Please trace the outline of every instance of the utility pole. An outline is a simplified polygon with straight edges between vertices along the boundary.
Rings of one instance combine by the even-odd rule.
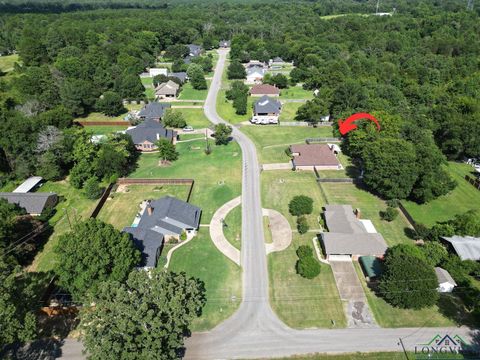
[[[72,230],[72,226],[68,212],[68,209],[67,208],[63,208],[64,212],[65,211],[69,225],[71,231]]]
[[[406,359],[409,360],[409,358],[405,348],[403,342],[401,338],[399,338],[399,344],[401,345],[405,355]]]

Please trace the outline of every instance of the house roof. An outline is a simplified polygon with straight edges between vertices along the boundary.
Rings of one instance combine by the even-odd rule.
[[[178,91],[180,86],[178,84],[171,80],[167,81],[169,82],[165,82],[158,85],[155,89],[155,94],[158,95],[176,95]]]
[[[255,114],[264,113],[270,113],[279,114],[281,109],[281,104],[280,102],[265,95],[266,96],[262,96],[259,100],[254,103],[254,112]]]
[[[361,264],[364,271],[369,278],[377,278],[382,274],[383,270],[383,265],[380,259],[374,256],[362,256],[358,259]]]
[[[273,60],[273,62],[284,62],[284,60],[280,57],[275,57]]]
[[[193,205],[170,196],[166,196],[157,200],[152,200],[149,206],[152,208],[152,213],[150,216],[148,208],[143,214],[137,227],[151,229],[166,234],[180,234],[183,229],[190,228],[196,229],[199,225],[201,209]]]
[[[34,176],[27,179],[19,186],[12,192],[17,193],[27,193],[33,189],[36,186],[43,180],[43,178],[38,176]]]
[[[190,56],[194,57],[199,56],[202,50],[202,47],[199,45],[192,44],[188,44],[189,52]]]
[[[152,102],[147,104],[139,111],[138,116],[143,118],[150,119],[158,119],[162,118],[166,109],[171,107],[171,105],[167,103]]]
[[[339,255],[372,255],[383,256],[387,249],[387,246],[381,234],[361,233],[357,233],[353,234],[349,233],[337,233],[325,232],[321,234],[326,254],[328,255],[332,254]]]
[[[177,78],[184,83],[186,81],[187,77],[187,73],[185,72],[173,72],[168,75],[169,77],[173,77]]]
[[[57,194],[53,193],[42,193],[0,193],[0,197],[6,200],[12,204],[17,204],[19,207],[24,208],[27,213],[32,214],[41,214],[47,206],[51,204],[54,205],[57,201]]]
[[[339,162],[337,158],[334,153],[327,144],[301,144],[297,145],[291,145],[290,148],[292,153],[295,153],[299,155],[294,155],[294,165],[299,166],[338,166]]]
[[[458,236],[456,235],[451,237],[443,237],[444,240],[450,243],[453,247],[458,256],[463,260],[480,260],[480,238],[469,236]]]
[[[155,143],[157,141],[161,138],[166,138],[171,141],[176,135],[176,132],[172,130],[164,128],[162,124],[155,120],[151,119],[147,119],[135,127],[126,130],[126,133],[130,135],[132,139],[135,144],[139,144],[147,141],[151,143]]]
[[[258,75],[263,76],[265,72],[265,71],[262,67],[255,65],[253,66],[247,67],[246,72],[247,76]]]
[[[357,255],[374,255],[379,256],[383,255],[387,249],[386,243],[382,235],[378,233],[369,233],[362,223],[356,217],[350,205],[326,205],[324,208],[324,218],[329,232],[322,233],[322,241],[327,255],[331,254],[342,255],[340,254]]]
[[[123,229],[123,232],[131,234],[131,236],[136,248],[142,253],[142,257],[141,266],[148,267],[155,267],[157,260],[157,254],[162,246],[164,239],[164,234],[148,229],[136,227],[127,227]]]
[[[260,84],[253,86],[250,90],[250,94],[255,95],[279,95],[280,93],[280,89],[274,86],[267,84]]]
[[[435,267],[435,271],[437,278],[439,284],[448,283],[449,283],[455,286],[457,285],[456,283],[448,271],[440,267]]]

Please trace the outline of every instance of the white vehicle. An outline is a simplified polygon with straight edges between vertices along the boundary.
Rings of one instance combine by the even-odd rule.
[[[194,128],[191,126],[187,126],[183,128],[183,131],[186,132],[190,132],[194,131]]]

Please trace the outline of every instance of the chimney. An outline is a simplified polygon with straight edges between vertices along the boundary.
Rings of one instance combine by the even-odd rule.
[[[147,202],[146,211],[147,209],[147,213],[150,217],[153,213],[153,207],[151,206],[151,202],[149,199]]]
[[[156,135],[157,140],[160,140],[160,135],[158,132]]]
[[[359,208],[356,208],[355,213],[357,219],[360,219],[361,217],[361,212]]]

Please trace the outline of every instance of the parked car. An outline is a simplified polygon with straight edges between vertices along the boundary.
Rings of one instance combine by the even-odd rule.
[[[194,131],[194,128],[191,126],[187,126],[183,128],[183,131],[186,132],[190,132]]]

